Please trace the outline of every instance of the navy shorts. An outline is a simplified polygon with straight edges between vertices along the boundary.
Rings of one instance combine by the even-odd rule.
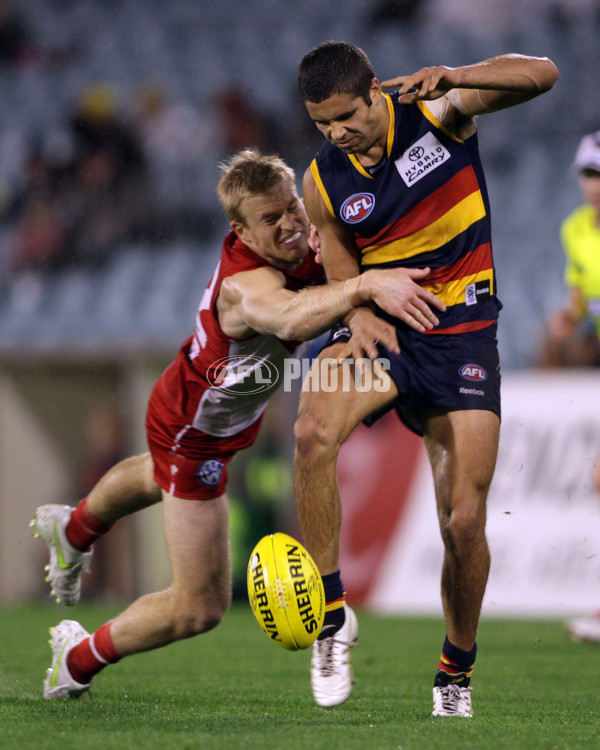
[[[370,425],[389,410],[395,409],[406,426],[417,434],[422,435],[421,412],[428,409],[443,412],[480,409],[493,411],[500,417],[500,365],[496,334],[498,325],[495,323],[481,330],[457,334],[422,334],[406,327],[396,328],[401,352],[395,355],[379,345],[380,358],[389,360],[389,373],[399,392],[397,399],[382,411],[371,415],[364,422]],[[332,330],[323,349],[333,344],[349,341],[351,335],[348,328],[339,324]]]

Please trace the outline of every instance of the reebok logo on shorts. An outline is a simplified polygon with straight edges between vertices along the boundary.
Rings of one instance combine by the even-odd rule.
[[[485,391],[480,389],[460,387],[459,389],[459,393],[465,395],[470,395],[483,396],[485,395]]]

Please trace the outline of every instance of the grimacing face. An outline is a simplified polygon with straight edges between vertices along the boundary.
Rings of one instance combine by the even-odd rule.
[[[245,219],[245,224],[232,221],[232,228],[247,246],[274,266],[283,269],[293,269],[300,265],[308,252],[309,220],[302,201],[298,195],[295,186],[289,181],[283,179],[266,193],[250,196],[242,200],[240,209]]]
[[[349,154],[365,154],[376,144],[384,145],[387,134],[388,115],[379,84],[374,78],[370,93],[372,102],[369,106],[362,97],[356,97],[350,94],[335,94],[319,103],[304,101],[309,115],[319,130],[330,143]]]

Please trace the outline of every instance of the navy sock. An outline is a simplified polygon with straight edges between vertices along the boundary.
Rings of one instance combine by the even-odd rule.
[[[324,623],[318,639],[329,637],[336,633],[343,625],[345,621],[345,613],[344,609],[345,595],[344,585],[341,579],[340,570],[322,577],[325,593],[325,602],[326,600]]]
[[[436,677],[434,682],[434,686],[445,686],[449,684],[457,684],[463,687],[468,687],[470,683],[470,679],[472,674],[477,652],[477,644],[469,651],[465,651],[453,645],[446,636],[444,643]]]

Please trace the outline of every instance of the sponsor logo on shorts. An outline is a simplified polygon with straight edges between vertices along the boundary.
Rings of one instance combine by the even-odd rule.
[[[375,205],[375,196],[370,193],[359,193],[353,195],[346,199],[341,208],[341,215],[344,221],[354,224],[363,221],[372,211]]]
[[[465,395],[485,396],[485,391],[473,388],[468,388],[460,387],[459,389],[459,393]]]
[[[450,153],[434,135],[431,131],[414,143],[410,147],[404,154],[395,161],[395,165],[405,184],[410,187],[450,158]]]
[[[208,459],[203,461],[197,472],[197,476],[201,483],[207,486],[212,487],[217,486],[221,480],[223,472],[224,463],[217,459]]]
[[[487,379],[487,373],[485,369],[479,365],[475,364],[464,364],[458,371],[461,378],[471,381],[483,381]]]

